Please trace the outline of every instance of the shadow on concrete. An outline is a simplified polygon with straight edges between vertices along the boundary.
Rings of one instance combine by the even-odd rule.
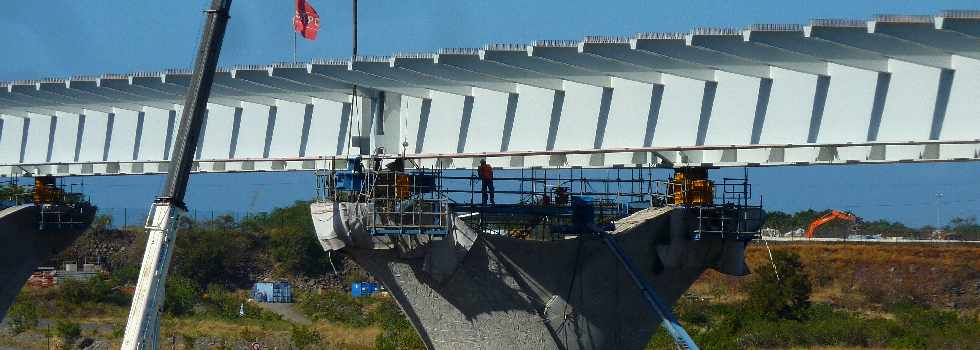
[[[588,236],[558,241],[531,241],[493,235],[481,235],[452,275],[439,284],[424,271],[424,258],[402,259],[396,250],[376,250],[354,249],[349,251],[356,261],[386,286],[402,308],[429,348],[436,349],[643,349],[658,326],[659,320],[617,259],[599,238]],[[730,244],[717,240],[691,241],[686,237],[687,221],[681,216],[662,215],[645,221],[616,235],[624,250],[640,268],[664,302],[671,306],[707,268],[719,266],[722,261],[735,261],[741,267],[745,264],[738,256],[725,258]]]
[[[0,210],[0,320],[3,320],[8,309],[30,276],[40,264],[44,263],[50,256],[57,254],[72,244],[91,223],[96,211],[95,207],[85,207],[80,221],[87,223],[68,227],[54,227],[50,226],[44,230],[39,230],[37,222],[38,210],[34,205],[24,205]]]

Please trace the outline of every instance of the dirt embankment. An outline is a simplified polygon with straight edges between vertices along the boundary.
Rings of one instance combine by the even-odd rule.
[[[980,244],[893,244],[871,243],[864,244],[846,243],[769,243],[771,250],[792,250],[800,255],[814,286],[813,299],[852,309],[874,309],[878,306],[908,302],[937,307],[972,312],[980,311]],[[691,290],[694,294],[725,300],[737,300],[742,298],[741,287],[749,278],[730,277],[710,270],[703,275]],[[760,242],[754,242],[747,251],[747,263],[754,269],[771,268],[766,247]]]

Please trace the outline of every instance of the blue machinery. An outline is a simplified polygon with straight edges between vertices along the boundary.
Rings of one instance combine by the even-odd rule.
[[[290,283],[283,281],[268,281],[264,282],[256,282],[250,293],[252,298],[259,302],[274,303],[293,303],[292,290]]]
[[[697,224],[688,236],[692,240],[715,238],[748,241],[758,236],[756,229],[763,219],[761,205],[750,205],[751,187],[746,178],[726,178],[717,184],[707,178],[707,170],[702,168],[677,170],[673,179],[668,181],[655,180],[651,168],[629,168],[595,169],[600,175],[585,176],[585,169],[524,169],[519,176],[495,177],[497,197],[510,196],[517,203],[484,205],[475,202],[478,196],[476,176],[447,175],[440,170],[415,169],[405,172],[404,163],[395,163],[382,170],[376,159],[372,169],[366,169],[360,158],[348,160],[346,169],[317,174],[318,189],[324,190],[324,197],[339,201],[365,203],[368,207],[370,233],[375,236],[398,235],[445,235],[452,230],[452,213],[458,213],[460,218],[486,234],[502,234],[525,239],[560,239],[564,236],[591,235],[601,239],[625,269],[679,349],[699,349],[617,241],[612,222],[647,208],[661,206],[683,207],[693,214]]]
[[[356,298],[359,297],[365,297],[373,295],[383,290],[382,286],[376,282],[353,282],[351,285],[351,296]]]
[[[379,166],[372,169],[365,169],[362,160],[358,158],[352,158],[347,163],[346,169],[333,171],[317,175],[318,192],[324,192],[323,197],[336,201],[362,203],[366,204],[369,216],[368,223],[370,233],[375,236],[398,235],[430,235],[443,236],[448,234],[451,224],[448,214],[448,201],[441,182],[441,177],[438,171],[421,169],[405,172],[403,165],[396,164],[390,169],[381,170]]]

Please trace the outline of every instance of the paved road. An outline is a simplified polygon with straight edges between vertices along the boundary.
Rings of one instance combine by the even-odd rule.
[[[286,320],[303,325],[311,325],[312,321],[295,308],[294,304],[280,303],[255,303],[260,307],[264,309],[280,315]]]

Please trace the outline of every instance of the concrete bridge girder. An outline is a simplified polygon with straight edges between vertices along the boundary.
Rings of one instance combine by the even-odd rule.
[[[969,103],[967,92],[974,79],[969,78],[980,61],[954,54],[926,45],[880,32],[895,32],[896,28],[918,27],[919,18],[879,16],[878,20],[860,23],[853,23],[845,21],[817,21],[806,29],[808,36],[816,37],[846,46],[879,53],[887,58],[887,75],[880,75],[868,135],[868,140],[890,140],[914,138],[942,139],[944,121],[951,120],[954,124],[967,118],[962,108]],[[921,147],[906,147],[893,153],[901,157],[913,157],[928,151]],[[952,146],[943,152],[948,156],[968,154],[970,150]],[[956,79],[952,64],[954,59],[963,77]],[[942,36],[942,32],[937,31],[937,35]]]
[[[506,152],[490,161],[496,166],[600,166],[642,164],[776,165],[821,162],[884,162],[976,159],[979,148],[975,142],[980,124],[972,114],[980,97],[980,30],[980,16],[971,12],[946,12],[937,17],[879,16],[870,21],[815,20],[808,25],[754,25],[745,30],[699,29],[689,33],[640,34],[632,38],[588,37],[580,41],[540,41],[527,45],[491,44],[482,49],[446,49],[437,54],[416,54],[239,67],[217,73],[196,171],[300,170],[315,167],[315,160],[348,153],[367,154],[382,146],[386,153],[402,152],[432,156],[422,163],[468,168],[483,154]],[[34,165],[78,174],[164,172],[189,72],[177,71],[6,83],[0,93],[0,144],[11,151],[0,156],[0,171],[11,174],[14,164]],[[588,152],[614,149],[620,151],[598,154]],[[645,148],[686,147],[682,150]]]

